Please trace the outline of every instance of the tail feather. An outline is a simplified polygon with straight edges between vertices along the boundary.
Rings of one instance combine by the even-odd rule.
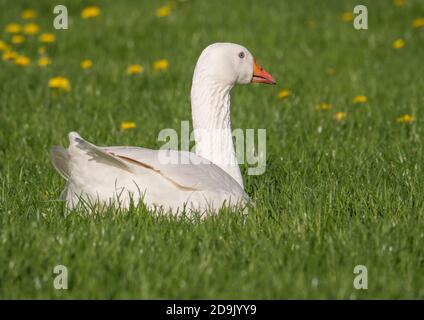
[[[111,154],[88,142],[82,138],[75,132],[69,133],[69,138],[71,146],[75,147],[85,152],[89,156],[90,156],[92,160],[105,164],[116,167],[120,169],[125,170],[129,172],[132,172],[131,168],[123,161]]]
[[[54,167],[62,177],[66,180],[68,180],[70,176],[69,165],[68,167],[69,160],[69,156],[67,150],[62,147],[58,146],[53,146],[50,151],[50,155],[51,161]]]

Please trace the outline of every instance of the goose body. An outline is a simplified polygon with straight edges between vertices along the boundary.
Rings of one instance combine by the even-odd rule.
[[[144,202],[149,209],[160,208],[173,214],[197,212],[204,213],[215,212],[223,206],[231,206],[242,205],[248,202],[248,197],[245,192],[232,141],[230,114],[230,90],[237,83],[259,82],[274,83],[272,77],[256,64],[253,58],[246,48],[235,44],[225,43],[217,43],[206,48],[202,53],[195,68],[191,94],[193,122],[196,144],[196,153],[173,150],[154,150],[138,147],[115,146],[111,147],[99,147],[85,140],[77,132],[70,132],[69,137],[70,144],[68,148],[56,147],[51,148],[51,159],[54,167],[67,182],[61,196],[66,203],[67,208],[72,209],[83,203],[89,204],[116,205],[127,208],[132,201],[136,204],[140,201]]]
[[[108,204],[114,203],[127,208],[131,201],[137,202],[142,199],[147,206],[152,209],[161,207],[176,214],[183,211],[190,212],[197,209],[201,212],[215,211],[221,207],[226,201],[228,205],[246,202],[248,198],[243,189],[234,179],[223,170],[206,159],[200,157],[193,153],[170,150],[154,150],[137,147],[98,147],[86,141],[75,132],[71,132],[69,136],[70,146],[66,149],[59,147],[53,147],[51,154],[53,164],[59,173],[67,180],[66,185],[61,197],[67,204],[67,208],[74,208],[81,202],[89,204],[99,203]],[[174,163],[161,164],[159,152],[168,152],[167,156],[174,158],[179,157],[185,160]]]

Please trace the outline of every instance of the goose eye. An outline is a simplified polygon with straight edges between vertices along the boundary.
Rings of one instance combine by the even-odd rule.
[[[245,53],[243,52],[241,52],[238,54],[239,58],[243,59],[245,57]]]

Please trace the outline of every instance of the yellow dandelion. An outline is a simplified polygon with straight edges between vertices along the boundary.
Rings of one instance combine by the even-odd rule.
[[[53,89],[68,91],[71,89],[69,80],[66,78],[58,76],[58,77],[51,78],[48,83],[48,86]]]
[[[93,6],[92,6],[84,8],[81,12],[81,17],[84,19],[90,19],[95,18],[99,16],[100,16],[101,12],[99,7]]]
[[[355,96],[352,101],[354,104],[358,104],[365,103],[368,101],[367,97],[363,95],[357,95],[359,96]]]
[[[29,23],[25,25],[24,26],[23,31],[25,34],[32,35],[37,34],[39,31],[39,26],[37,24],[33,23]]]
[[[91,60],[87,59],[83,60],[80,64],[80,67],[83,69],[90,69],[92,67],[93,63]]]
[[[403,7],[405,4],[405,0],[393,0],[394,5],[398,7]]]
[[[42,57],[38,59],[38,62],[37,62],[40,67],[45,67],[49,65],[50,63],[51,65],[51,60],[47,57]]]
[[[316,108],[317,111],[328,111],[332,108],[331,104],[327,103],[320,103]]]
[[[171,14],[172,9],[171,5],[167,4],[167,5],[162,6],[157,9],[156,12],[156,16],[159,17],[165,17]]]
[[[406,115],[403,115],[397,118],[397,122],[402,123],[408,124],[413,122],[414,121],[414,117],[413,116],[409,114],[404,114]]]
[[[10,49],[10,48],[4,41],[0,40],[0,51],[9,51]]]
[[[40,55],[44,55],[46,52],[46,48],[44,47],[40,47],[37,49],[37,53]]]
[[[125,121],[123,122],[122,122],[120,126],[121,130],[126,130],[136,128],[136,126],[135,122]]]
[[[36,11],[31,9],[26,9],[28,10],[24,10],[21,14],[22,19],[27,20],[32,19],[37,17],[37,13]]]
[[[144,69],[141,65],[137,64],[132,64],[134,65],[130,65],[127,69],[127,74],[136,74],[141,73],[145,70]]]
[[[343,12],[341,15],[341,19],[344,21],[349,22],[353,21],[353,19],[354,17],[352,12],[348,11],[347,12]]]
[[[392,47],[396,49],[400,49],[404,47],[405,45],[405,41],[402,39],[396,39],[394,42],[393,40]]]
[[[153,65],[153,69],[156,71],[160,71],[165,70],[168,68],[169,64],[168,60],[164,59],[159,59],[161,60],[156,60]]]
[[[14,63],[14,64],[25,67],[29,65],[30,65],[31,62],[29,58],[25,56],[21,55],[19,55],[15,58]]]
[[[25,38],[21,35],[13,35],[11,39],[11,42],[14,44],[20,44],[24,42],[25,40]]]
[[[5,30],[6,33],[15,34],[22,32],[21,31],[21,26],[19,24],[15,23],[11,23],[11,24],[6,25]]]
[[[289,97],[291,94],[291,92],[289,90],[283,89],[278,93],[277,98],[280,100],[282,100]]]
[[[7,50],[9,51],[5,51],[2,56],[2,59],[6,61],[10,61],[15,59],[18,55],[15,51],[13,51]]]
[[[412,24],[413,27],[416,28],[420,28],[424,27],[424,18],[418,18],[414,20]]]
[[[39,39],[40,42],[45,43],[51,43],[55,41],[56,39],[55,35],[51,33],[44,33],[40,35],[38,39]]]
[[[334,119],[337,121],[344,121],[346,118],[346,112],[339,112],[341,111],[337,112],[334,115]]]

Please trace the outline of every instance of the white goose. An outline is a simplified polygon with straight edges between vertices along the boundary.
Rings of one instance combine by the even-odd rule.
[[[189,213],[194,210],[203,213],[213,213],[223,206],[232,206],[245,203],[249,200],[243,189],[243,182],[237,161],[231,134],[230,107],[230,91],[234,85],[255,82],[276,84],[271,75],[258,65],[248,50],[242,46],[230,43],[215,43],[203,50],[195,67],[191,92],[192,116],[196,146],[196,153],[172,150],[154,150],[137,147],[98,147],[86,141],[74,132],[69,133],[70,144],[68,149],[55,146],[51,148],[51,160],[55,168],[67,182],[61,197],[65,202],[68,209],[76,208],[80,203],[94,203],[104,205],[118,204],[123,207],[128,207],[133,200],[135,204],[141,200],[151,209],[160,208],[166,212],[177,214],[184,212]],[[162,152],[166,152],[168,157],[178,161],[164,162]]]

